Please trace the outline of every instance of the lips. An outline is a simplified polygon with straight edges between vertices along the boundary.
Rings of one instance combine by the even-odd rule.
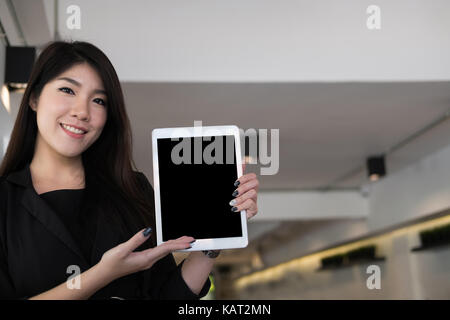
[[[64,125],[68,126],[84,131],[84,133],[87,133],[88,131],[89,130],[83,127],[79,126],[77,126],[72,124],[64,123],[60,123],[60,125]]]
[[[69,129],[71,128],[65,128],[61,122],[60,126],[63,131],[69,136],[76,139],[82,139],[86,133],[87,132],[82,131],[77,129],[78,132],[74,132],[75,130],[75,128]]]

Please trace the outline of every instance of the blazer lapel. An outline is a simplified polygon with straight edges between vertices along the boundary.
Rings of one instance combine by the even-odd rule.
[[[10,181],[23,186],[26,188],[23,194],[21,201],[24,207],[52,233],[80,258],[87,268],[88,264],[79,247],[62,221],[57,214],[36,192],[33,186],[29,164],[27,164],[24,169],[12,173],[6,178]]]

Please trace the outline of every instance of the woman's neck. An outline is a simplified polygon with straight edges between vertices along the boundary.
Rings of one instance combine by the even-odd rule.
[[[49,191],[61,189],[80,189],[85,187],[85,181],[84,170],[81,155],[74,157],[66,157],[56,152],[39,139],[37,139],[36,146],[33,158],[30,164],[30,169],[34,186],[38,194]]]

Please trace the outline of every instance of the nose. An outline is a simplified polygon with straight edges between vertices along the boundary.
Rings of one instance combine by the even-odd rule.
[[[76,116],[79,120],[84,121],[89,121],[90,117],[89,106],[88,102],[84,101],[79,101],[72,107],[71,112],[71,116]]]

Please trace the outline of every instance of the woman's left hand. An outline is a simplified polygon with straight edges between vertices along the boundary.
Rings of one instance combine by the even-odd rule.
[[[239,183],[234,193],[233,192],[234,199],[229,202],[232,207],[232,211],[239,212],[243,210],[246,210],[247,219],[249,219],[256,215],[258,211],[257,202],[257,195],[259,186],[259,182],[255,173],[251,173],[243,175],[238,179]],[[243,172],[245,169],[245,165],[243,165]]]

